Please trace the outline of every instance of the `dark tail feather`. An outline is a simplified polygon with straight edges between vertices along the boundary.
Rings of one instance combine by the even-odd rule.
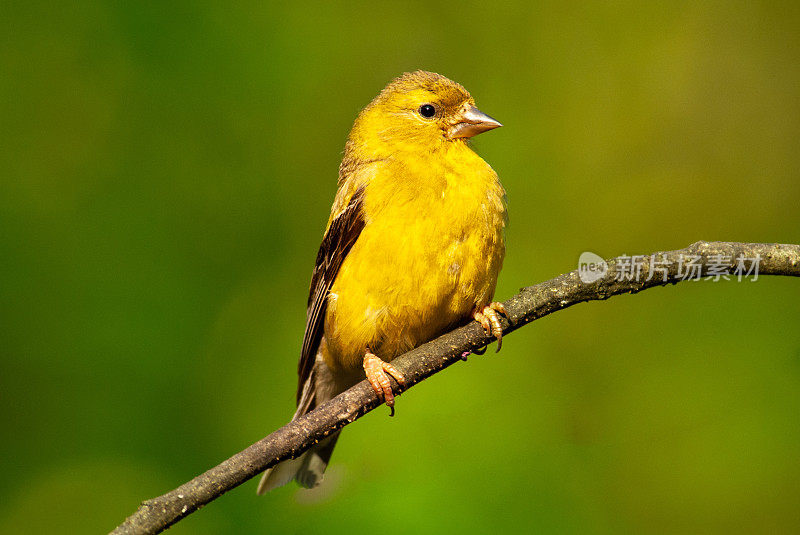
[[[262,495],[295,479],[301,487],[314,488],[320,483],[331,456],[340,432],[336,432],[295,459],[282,462],[265,472],[258,486],[257,493]]]
[[[301,487],[312,488],[320,483],[340,433],[337,431],[317,444],[295,459],[284,461],[266,471],[263,475],[258,486],[257,493],[261,495],[273,489],[284,485],[295,479]],[[317,369],[315,368],[310,375],[304,386],[293,420],[310,411],[319,403],[326,399],[317,399],[317,393],[315,387],[315,381]]]

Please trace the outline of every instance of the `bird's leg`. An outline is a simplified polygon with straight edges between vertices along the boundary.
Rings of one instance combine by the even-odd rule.
[[[502,346],[502,340],[503,332],[498,313],[507,317],[507,313],[502,303],[496,302],[492,302],[481,310],[475,309],[472,314],[474,319],[482,325],[487,335],[490,334],[496,337],[497,341],[497,347],[496,352],[499,352]]]
[[[367,348],[363,361],[363,365],[366,376],[379,398],[383,398],[386,404],[391,410],[390,416],[394,416],[394,396],[389,376],[390,375],[394,378],[401,387],[405,387],[406,383],[403,375],[389,363],[384,361],[373,353]]]

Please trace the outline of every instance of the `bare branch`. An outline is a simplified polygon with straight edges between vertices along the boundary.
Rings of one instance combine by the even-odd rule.
[[[539,318],[581,302],[604,299],[624,293],[636,293],[648,288],[686,281],[687,269],[694,265],[698,271],[688,273],[689,277],[714,275],[715,269],[735,272],[739,259],[759,258],[758,275],[800,276],[800,245],[786,244],[751,244],[731,242],[698,242],[684,249],[636,257],[632,265],[631,257],[618,257],[607,261],[607,273],[592,283],[582,283],[577,270],[527,288],[504,303],[510,320],[502,322],[505,334]],[[142,503],[138,510],[114,530],[112,534],[149,534],[158,533],[225,493],[283,460],[294,458],[334,431],[349,424],[381,404],[369,383],[365,380],[305,415],[291,422],[215,467],[170,492]],[[493,340],[476,322],[471,322],[395,359],[393,363],[405,376],[408,388],[461,359],[462,355],[485,346]],[[635,275],[633,267],[638,267],[638,277],[619,277],[620,272]]]

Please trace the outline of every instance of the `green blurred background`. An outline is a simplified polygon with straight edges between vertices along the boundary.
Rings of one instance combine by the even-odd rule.
[[[800,243],[800,10],[797,3],[534,3],[295,4],[188,2],[31,3],[6,0],[0,10],[0,451],[0,533],[100,533],[114,528],[143,500],[175,487],[282,425],[291,416],[309,275],[334,193],[343,143],[356,114],[393,76],[418,68],[438,71],[466,85],[482,109],[507,125],[476,140],[476,149],[500,174],[509,196],[508,252],[497,298],[572,269],[586,249],[607,257],[680,248],[700,239]],[[758,281],[689,283],[576,307],[537,322],[509,337],[502,353],[471,358],[402,395],[394,420],[382,408],[345,430],[324,486],[310,493],[291,486],[258,498],[253,480],[179,523],[174,533],[371,533],[377,516],[394,532],[681,533],[800,533],[800,281],[762,276]]]

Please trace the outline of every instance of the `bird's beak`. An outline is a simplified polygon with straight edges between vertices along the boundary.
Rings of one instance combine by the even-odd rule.
[[[447,136],[452,139],[459,138],[470,138],[483,132],[503,126],[500,122],[482,112],[474,106],[469,105],[460,114],[457,122],[448,129]]]

